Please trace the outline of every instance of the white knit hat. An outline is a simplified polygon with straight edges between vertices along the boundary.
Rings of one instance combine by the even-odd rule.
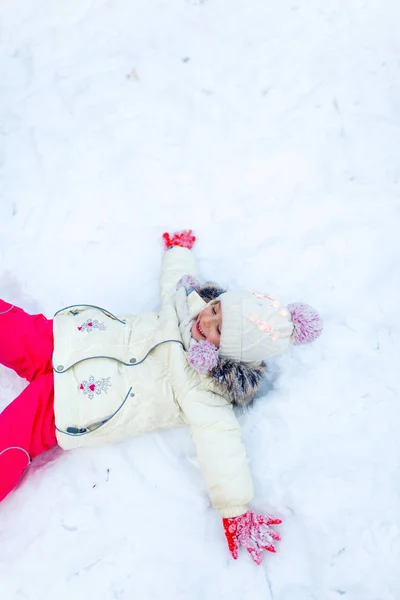
[[[221,356],[242,362],[261,361],[286,351],[292,344],[309,343],[321,335],[323,326],[317,311],[308,305],[297,303],[284,307],[274,298],[266,294],[249,291],[248,292],[230,291],[220,295],[216,300],[221,302],[222,312],[222,328],[219,352]]]

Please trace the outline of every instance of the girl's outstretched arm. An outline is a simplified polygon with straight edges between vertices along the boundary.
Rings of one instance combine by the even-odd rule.
[[[241,435],[241,430],[231,404],[218,394],[192,388],[181,403],[185,416],[190,426],[192,438],[195,444],[199,463],[213,506],[219,510],[223,521],[223,527],[230,553],[234,559],[238,559],[239,545],[247,550],[254,562],[260,566],[263,551],[275,552],[275,542],[280,540],[279,534],[270,527],[279,524],[282,520],[255,513],[248,507],[253,498],[253,484]]]
[[[183,412],[191,430],[191,437],[195,444],[200,468],[213,506],[219,510],[222,517],[230,518],[246,513],[248,509],[248,504],[253,500],[253,483],[248,464],[246,452],[242,440],[241,429],[231,403],[221,395],[202,389],[195,385],[180,402]]]
[[[186,230],[172,234],[164,233],[163,236],[165,250],[162,263],[161,282],[161,294],[163,304],[169,301],[176,291],[178,282],[183,276],[188,275],[198,278],[198,271],[196,262],[191,250],[196,239],[191,230]]]

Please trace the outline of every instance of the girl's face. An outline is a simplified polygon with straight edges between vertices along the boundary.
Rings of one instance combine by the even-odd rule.
[[[197,341],[207,340],[219,349],[222,326],[222,311],[220,301],[203,309],[199,314],[191,330],[192,337]]]

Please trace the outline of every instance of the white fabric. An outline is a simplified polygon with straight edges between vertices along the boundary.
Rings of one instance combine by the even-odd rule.
[[[239,425],[228,398],[218,393],[209,377],[200,374],[188,364],[182,344],[177,307],[191,320],[206,304],[195,291],[186,298],[184,291],[176,291],[176,282],[187,273],[197,276],[197,270],[191,251],[181,248],[173,248],[164,254],[161,282],[162,307],[159,313],[147,313],[136,316],[115,317],[101,308],[82,306],[64,309],[54,317],[55,412],[58,444],[65,449],[120,441],[152,429],[188,424],[196,446],[199,463],[212,503],[226,517],[242,514],[253,497],[253,487]],[[76,435],[67,433],[67,427],[76,430],[94,430]],[[114,413],[113,417],[102,425]]]
[[[186,351],[195,343],[191,335],[191,331],[194,320],[193,316],[197,316],[199,311],[193,315],[188,301],[189,299],[186,294],[186,290],[182,285],[177,292],[175,301],[176,303],[176,309],[180,333],[182,342]]]
[[[221,303],[223,324],[220,345],[220,355],[227,358],[231,358],[238,361],[249,362],[266,360],[287,350],[292,344],[293,325],[289,311],[271,296],[249,291],[247,292],[230,291],[222,294],[218,299]]]

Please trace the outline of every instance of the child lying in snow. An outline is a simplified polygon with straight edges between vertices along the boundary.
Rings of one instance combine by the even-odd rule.
[[[255,562],[261,564],[261,550],[275,551],[273,543],[280,536],[269,526],[279,524],[280,520],[256,514],[247,507],[253,496],[253,488],[239,426],[233,410],[233,404],[249,404],[258,389],[264,369],[263,359],[279,354],[292,344],[307,343],[320,336],[322,325],[316,311],[305,305],[294,304],[284,308],[273,298],[262,293],[226,291],[213,284],[198,285],[196,265],[191,252],[195,238],[190,230],[172,235],[164,234],[165,249],[161,280],[162,307],[160,312],[117,317],[105,310],[91,305],[70,306],[56,313],[53,322],[42,315],[28,315],[21,309],[0,300],[0,362],[30,382],[21,394],[0,414],[0,501],[16,486],[31,459],[55,445],[68,449],[123,440],[152,429],[186,424],[190,426],[204,480],[214,507],[220,511],[230,552],[236,560],[240,544],[246,548]]]

